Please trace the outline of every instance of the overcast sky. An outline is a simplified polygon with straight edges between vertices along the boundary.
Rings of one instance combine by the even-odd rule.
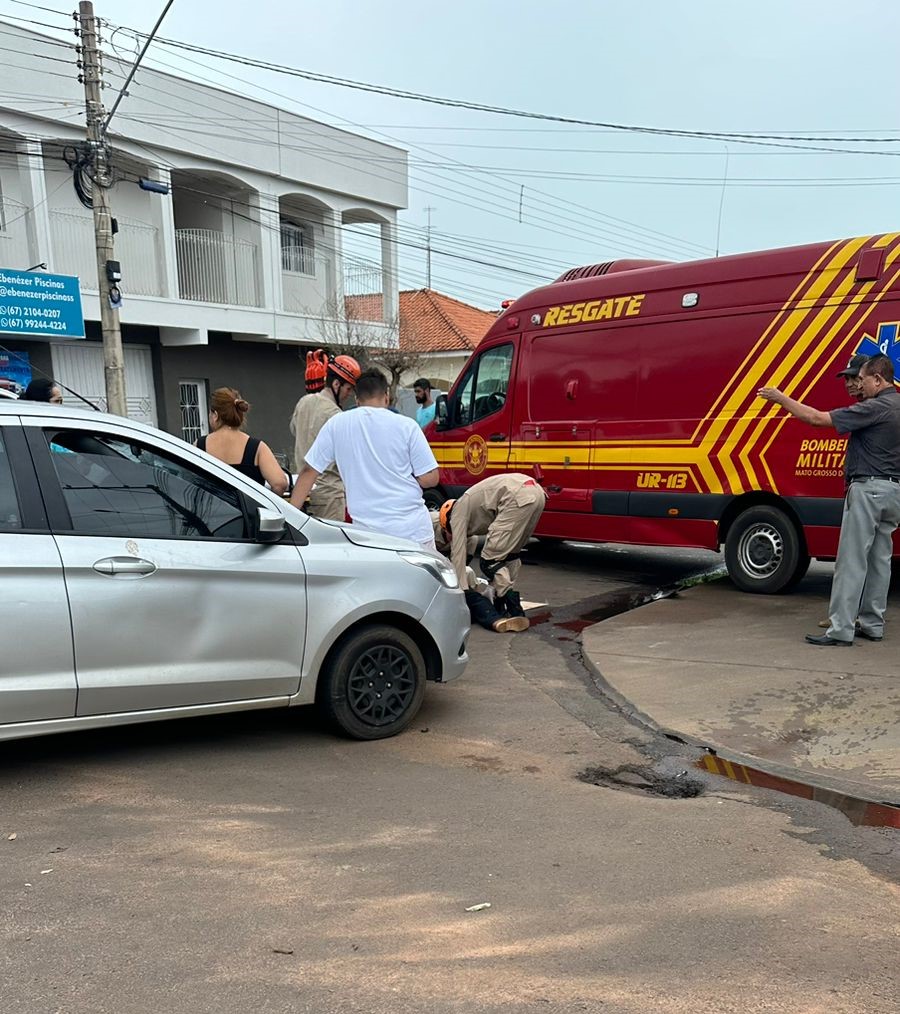
[[[865,151],[849,154],[574,127],[447,108],[334,87],[154,47],[156,67],[197,75],[273,103],[404,146],[410,153],[409,209],[400,214],[400,283],[403,289],[425,285],[424,229],[431,206],[433,248],[432,268],[432,287],[490,309],[572,266],[626,256],[689,259],[897,229],[900,129],[898,123],[900,6],[883,0],[730,3],[725,0],[637,3],[458,0],[454,5],[352,0],[288,4],[280,0],[176,0],[159,34],[218,49],[323,73],[440,96],[567,117],[678,130],[888,138],[873,144],[823,140],[805,147]],[[96,0],[98,15],[147,31],[163,8],[162,0],[140,4]],[[56,16],[0,0],[1,14],[52,20]],[[344,249],[364,256],[370,248],[365,239],[347,236]],[[46,0],[45,6],[68,11],[65,0]]]

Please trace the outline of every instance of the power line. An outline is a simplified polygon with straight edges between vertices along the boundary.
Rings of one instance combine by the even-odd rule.
[[[596,241],[598,232],[602,234],[609,231],[608,227],[600,226],[595,227],[595,232],[589,233],[580,228],[570,228],[564,233],[557,227],[561,225],[565,227],[569,221],[576,226],[582,226],[581,220],[570,216],[553,213],[553,218],[546,215],[538,216],[537,221],[539,226],[548,231],[570,238],[574,235],[591,242]],[[511,212],[507,212],[498,205],[495,201],[487,202],[482,198],[481,206],[471,204],[471,202],[457,199],[458,203],[505,218],[510,219],[514,217]],[[378,178],[384,179],[390,182],[399,182],[404,174],[395,171],[393,180],[390,175],[370,171],[369,175]],[[446,194],[471,196],[471,188],[465,191],[443,185],[440,190]],[[627,237],[623,240],[620,231],[613,238],[620,247],[634,246],[636,240]],[[345,168],[348,163],[348,159],[330,158],[320,155],[323,161]],[[199,146],[205,148],[220,160],[224,157],[222,152],[201,144]],[[169,128],[156,127],[164,133],[177,133]],[[645,237],[638,237],[642,243],[653,242]],[[634,251],[642,256],[647,252],[643,249]],[[156,90],[166,94],[166,90],[150,86]],[[244,140],[256,140],[242,135],[238,135]],[[709,248],[703,248],[698,246],[697,249],[705,251]],[[434,194],[434,190],[424,192]],[[192,137],[197,131],[191,131]]]
[[[58,31],[74,31],[74,29],[68,29],[61,26],[44,21],[39,21],[31,19],[23,18],[13,14],[6,14],[2,17],[9,20],[4,21],[11,27],[16,28],[21,27],[21,24],[25,24],[43,28],[49,28]]]
[[[44,196],[45,197],[34,205],[25,209],[22,213],[13,218],[6,220],[5,226],[7,230],[11,225],[32,213],[47,202],[66,185],[69,180],[65,179],[53,190]]]
[[[73,81],[72,74],[65,74],[61,72],[41,69],[42,76],[50,76],[63,78],[69,82]],[[30,71],[35,68],[11,63],[6,60],[5,66],[12,69]],[[59,61],[74,66],[73,61],[68,61],[57,58],[41,56],[41,60],[59,59]],[[16,52],[18,56],[24,56],[21,51],[11,50],[12,52]]]
[[[442,246],[435,252],[444,257],[457,260],[463,263],[470,263],[478,267],[501,272],[505,277],[511,272],[522,277],[528,277],[541,282],[546,281],[547,276],[534,274],[526,271],[519,267],[514,267],[455,253]],[[25,152],[12,149],[6,151],[16,163],[20,158],[39,159],[44,163],[44,168],[53,171],[57,171],[56,167],[49,165],[57,155],[52,152]],[[278,223],[268,224],[258,220],[249,215],[241,215],[232,205],[230,209],[237,217],[242,217],[262,228],[279,231],[280,227]],[[398,237],[397,246],[419,250],[423,249],[422,243],[410,242]],[[231,204],[228,199],[208,191],[203,191],[203,196],[212,198],[225,205]],[[131,173],[125,173],[119,169],[116,176],[121,180],[131,182],[130,176],[138,177]],[[495,292],[479,289],[492,303],[496,298]],[[64,179],[50,194],[54,194],[64,187],[68,180]],[[18,218],[27,215],[32,209],[25,209],[21,216],[9,220],[9,224],[13,224]],[[67,167],[60,165],[57,170],[64,173],[68,176],[69,171]],[[275,209],[261,208],[263,212],[272,210],[273,214],[279,215]],[[400,278],[400,272],[398,267],[393,273],[395,277]],[[326,244],[319,243],[320,249],[328,249]],[[475,287],[468,283],[469,291],[475,291]],[[348,256],[346,260],[353,262],[353,256]],[[168,168],[174,168],[170,162]],[[41,141],[40,137],[32,140]],[[158,157],[154,153],[154,160]]]
[[[219,206],[228,211],[236,217],[269,231],[280,232],[280,222],[269,223],[238,210],[235,206],[236,202],[224,195],[183,185],[177,184],[182,191],[196,194],[219,202]],[[510,273],[532,278],[538,281],[546,281],[548,276],[544,274],[537,274],[507,265],[499,264],[454,253],[450,251],[436,248],[434,252],[446,257],[470,263],[476,266],[498,269],[506,274]],[[141,177],[118,168],[119,182],[135,182]],[[415,243],[396,238],[397,246],[423,250],[424,246],[420,243]],[[260,207],[254,210],[280,217],[280,209]],[[41,158],[41,154],[35,153],[10,152],[11,154]],[[167,163],[166,167],[176,172],[180,171],[173,163]],[[194,177],[206,182],[202,177]],[[57,190],[65,184],[65,179]],[[345,226],[342,231],[349,232]],[[155,168],[161,167],[158,163]]]
[[[146,40],[115,100],[102,126],[102,132],[106,133],[117,109],[141,63],[146,52],[153,40],[165,17],[173,4],[175,0],[168,0]]]
[[[548,196],[553,201],[563,206],[569,206],[574,208],[581,212],[586,212],[596,218],[605,219],[609,219],[610,217],[597,212],[592,209],[586,208],[582,205],[562,200],[551,195],[545,195],[541,192],[537,192],[544,196]],[[293,102],[298,102],[293,97],[284,95],[271,89],[256,85],[243,79],[238,78],[234,75],[226,75],[222,72],[213,70],[214,73],[218,73],[228,77],[231,80],[238,80],[260,90],[287,100]],[[681,240],[674,237],[668,236],[668,238],[674,240],[683,246],[691,247],[695,250],[701,251],[705,253],[711,252],[711,248]],[[632,223],[628,223],[629,231],[633,232],[637,230],[648,233],[666,236],[668,234],[658,233],[654,230],[649,230],[644,227]],[[204,70],[211,70],[211,69],[187,57],[183,56],[180,58],[192,64],[202,66]],[[305,103],[296,103],[314,110],[319,113],[325,112]],[[359,125],[346,120],[342,118],[337,118],[358,129]],[[195,78],[203,79],[202,75],[199,75],[194,72],[187,73],[193,73]],[[388,139],[402,144],[399,139],[393,138]],[[186,73],[180,68],[172,68],[177,70],[181,73]],[[613,220],[624,224],[624,219]],[[590,236],[589,238],[593,241],[596,237]],[[421,149],[432,155],[427,149]],[[581,224],[581,217],[579,217],[578,224]],[[205,106],[210,110],[214,107]],[[124,29],[131,32],[133,29]],[[164,66],[172,66],[164,64]],[[161,63],[164,61],[157,61]]]
[[[23,0],[7,0],[15,5],[68,17],[73,17],[72,11],[63,11],[58,9],[26,2]]]
[[[66,59],[45,54],[41,54],[39,59],[43,62],[48,61],[63,63],[73,67],[75,64],[75,59]],[[23,55],[20,49],[9,47],[0,47],[0,51],[9,52],[19,55]],[[67,48],[74,50],[73,45]],[[71,80],[71,74],[66,76]]]
[[[519,269],[504,265],[485,261],[479,258],[456,255],[442,247],[435,252],[453,257],[465,263],[473,263],[479,266],[493,268],[503,273],[504,277],[510,273],[528,276],[528,272],[523,272]],[[193,188],[193,192],[213,199],[223,205],[231,205],[230,210],[238,217],[242,217],[264,228],[272,229],[279,227],[275,225],[270,226],[248,215],[241,215],[230,201],[222,195],[197,188]],[[408,243],[398,238],[398,246],[422,250],[422,243]],[[542,282],[549,280],[547,274],[539,275],[532,274],[531,277]],[[475,286],[469,281],[467,287],[469,291],[475,291]],[[492,292],[488,295],[491,300],[496,299],[496,294]],[[197,177],[203,183],[208,186],[208,182],[201,177]],[[29,156],[40,157],[37,153],[28,153]],[[266,211],[272,211],[273,215],[278,213],[271,209],[262,209]],[[569,266],[572,260],[568,260],[565,266]],[[169,168],[174,168],[170,162]],[[190,192],[192,188],[185,187]],[[509,251],[503,250],[504,254]],[[154,154],[154,158],[159,157]]]
[[[867,137],[788,135],[781,133],[705,131],[676,128],[665,128],[592,120],[549,114],[437,96],[320,73],[227,52],[215,50],[178,40],[159,37],[158,41],[163,45],[243,65],[331,85],[448,107],[535,120],[603,128],[610,130],[654,135],[687,137],[700,139],[752,143],[763,141],[796,141],[849,143],[892,143],[898,141],[896,137]],[[147,34],[130,28],[140,38]]]

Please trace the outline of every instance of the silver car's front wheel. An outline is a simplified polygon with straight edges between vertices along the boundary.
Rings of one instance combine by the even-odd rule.
[[[405,729],[413,720],[421,705],[425,693],[426,671],[424,659],[414,640],[405,632],[389,625],[372,625],[355,631],[343,640],[330,658],[321,676],[317,690],[317,704],[326,719],[341,732],[353,738],[371,740],[390,737]]]

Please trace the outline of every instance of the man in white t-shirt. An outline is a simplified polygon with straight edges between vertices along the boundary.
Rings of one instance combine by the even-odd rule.
[[[345,486],[348,512],[354,523],[377,532],[410,540],[430,549],[435,549],[433,526],[422,497],[422,490],[439,484],[439,472],[436,460],[421,430],[414,420],[388,410],[390,385],[379,369],[368,369],[359,376],[355,389],[358,408],[329,418],[305,455],[306,465],[300,474],[291,497],[294,506],[302,506],[317,476],[335,463]]]

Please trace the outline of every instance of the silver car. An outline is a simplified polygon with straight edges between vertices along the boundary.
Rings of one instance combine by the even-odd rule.
[[[314,704],[335,729],[361,740],[395,735],[411,723],[422,703],[426,679],[444,683],[460,675],[467,664],[468,610],[450,563],[407,542],[346,526],[318,522],[209,455],[166,433],[117,416],[3,399],[0,412],[0,740],[87,728],[248,709]]]

